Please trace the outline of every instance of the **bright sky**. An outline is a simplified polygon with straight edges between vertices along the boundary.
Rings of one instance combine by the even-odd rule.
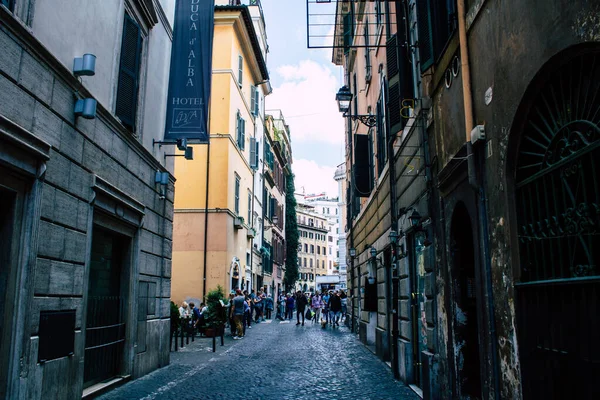
[[[266,24],[269,49],[267,60],[273,92],[266,99],[266,109],[281,109],[286,121],[290,127],[293,157],[293,171],[295,175],[295,186],[297,192],[315,193],[326,192],[331,196],[337,196],[337,185],[333,177],[337,165],[343,162],[344,122],[338,110],[335,95],[342,85],[342,70],[331,62],[332,49],[308,49],[306,37],[306,0],[261,0]]]

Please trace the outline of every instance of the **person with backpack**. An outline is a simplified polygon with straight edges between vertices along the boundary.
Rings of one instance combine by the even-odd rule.
[[[295,325],[300,325],[300,315],[302,318],[302,326],[304,326],[305,320],[305,314],[304,314],[307,304],[308,306],[308,301],[306,297],[303,292],[299,290],[296,294],[296,300],[297,320],[297,324]]]

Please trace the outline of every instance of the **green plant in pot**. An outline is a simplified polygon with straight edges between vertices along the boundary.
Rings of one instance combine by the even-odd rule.
[[[226,322],[226,308],[223,306],[226,300],[223,288],[219,285],[216,289],[209,291],[206,297],[207,310],[203,314],[206,328],[206,336],[210,336],[220,333],[221,329],[223,329]]]

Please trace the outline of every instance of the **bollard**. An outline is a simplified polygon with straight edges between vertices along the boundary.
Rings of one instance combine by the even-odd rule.
[[[216,332],[214,332],[212,338],[213,352],[216,352]]]

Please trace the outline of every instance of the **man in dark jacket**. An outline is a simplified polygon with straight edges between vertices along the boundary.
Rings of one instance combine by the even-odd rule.
[[[341,299],[338,292],[337,291],[330,297],[329,302],[329,308],[331,315],[331,321],[334,326],[339,326],[339,321],[341,314],[342,307],[341,300]]]
[[[302,326],[304,326],[305,318],[304,312],[308,303],[308,301],[305,295],[299,290],[296,294],[296,298],[297,320],[297,324],[295,325],[300,325],[300,315],[302,318]]]

